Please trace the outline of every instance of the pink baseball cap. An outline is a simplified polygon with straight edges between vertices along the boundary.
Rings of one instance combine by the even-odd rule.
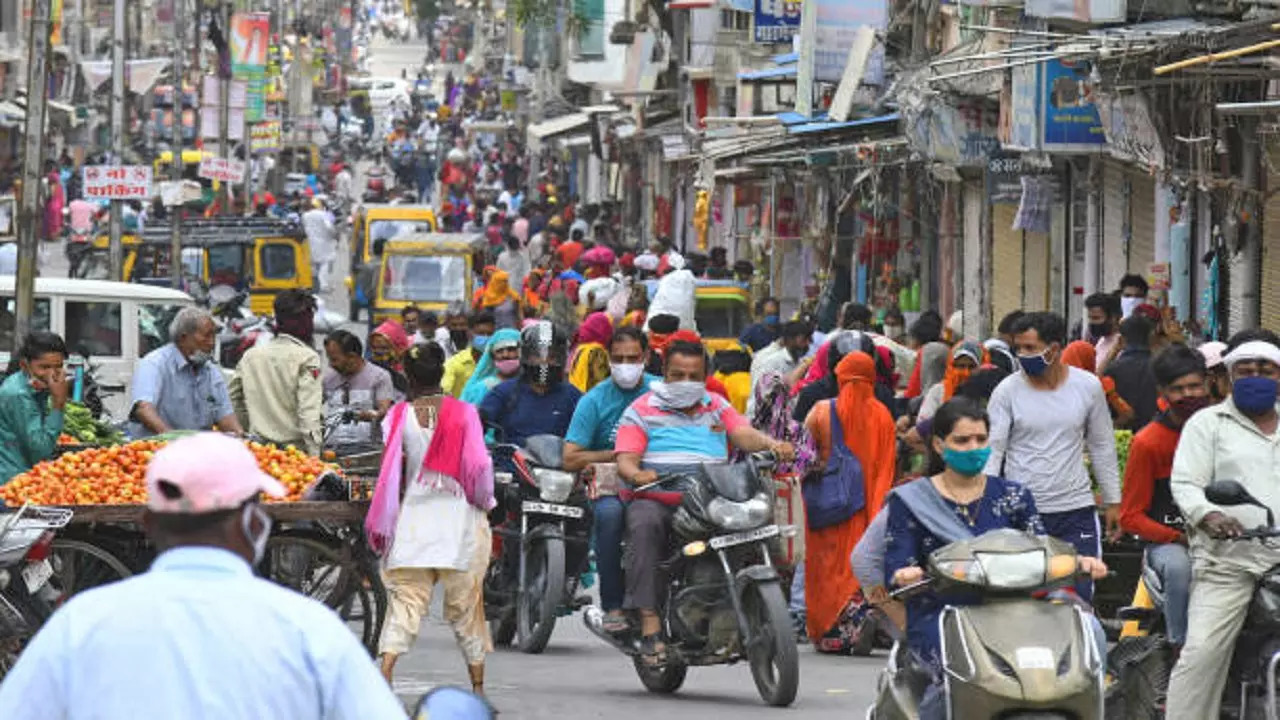
[[[148,509],[160,513],[199,514],[234,509],[261,493],[280,498],[287,494],[285,487],[277,480],[261,470],[253,454],[242,441],[219,433],[204,432],[174,440],[155,453],[148,465],[145,480],[148,496]]]

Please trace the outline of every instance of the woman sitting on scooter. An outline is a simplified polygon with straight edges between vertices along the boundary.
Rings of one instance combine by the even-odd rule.
[[[889,494],[885,555],[885,573],[899,589],[924,579],[923,567],[930,553],[950,543],[929,530],[958,520],[975,536],[1005,527],[1039,535],[1046,533],[1030,492],[1020,484],[983,473],[990,451],[988,444],[989,418],[980,405],[967,398],[956,398],[942,405],[934,416],[930,452],[932,476],[921,478]],[[907,645],[919,663],[933,673],[936,688],[941,678],[941,667],[938,617],[944,606],[977,603],[977,596],[958,594],[939,595],[927,589],[907,599]],[[1098,578],[1106,575],[1106,566],[1097,558],[1081,557],[1080,568]],[[936,717],[925,709],[941,712],[943,704],[929,694],[921,708],[921,720]],[[941,499],[941,504],[918,501],[923,490]],[[955,517],[931,521],[930,513],[946,514],[947,510]]]

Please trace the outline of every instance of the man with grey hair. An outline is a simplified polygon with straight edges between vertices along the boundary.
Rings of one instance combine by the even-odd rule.
[[[211,354],[215,345],[216,324],[211,314],[202,308],[186,307],[177,313],[169,327],[169,343],[149,353],[137,363],[132,381],[131,434],[136,438],[178,430],[206,430],[215,426],[221,431],[242,434],[243,430],[235,415],[223,374]]]

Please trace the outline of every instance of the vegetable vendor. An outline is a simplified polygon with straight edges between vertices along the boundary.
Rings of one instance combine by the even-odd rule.
[[[64,410],[70,393],[70,383],[65,370],[67,351],[63,339],[52,332],[36,331],[27,335],[18,354],[16,372],[11,372],[0,386],[0,484],[6,483],[14,477],[53,455],[64,421]]]

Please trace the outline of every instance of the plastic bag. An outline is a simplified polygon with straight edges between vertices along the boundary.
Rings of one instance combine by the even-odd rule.
[[[648,309],[647,318],[665,314],[676,316],[680,320],[679,328],[696,331],[695,312],[695,302],[696,280],[690,271],[681,269],[669,273],[660,280],[655,294]],[[648,319],[646,319],[646,332],[648,329]]]

